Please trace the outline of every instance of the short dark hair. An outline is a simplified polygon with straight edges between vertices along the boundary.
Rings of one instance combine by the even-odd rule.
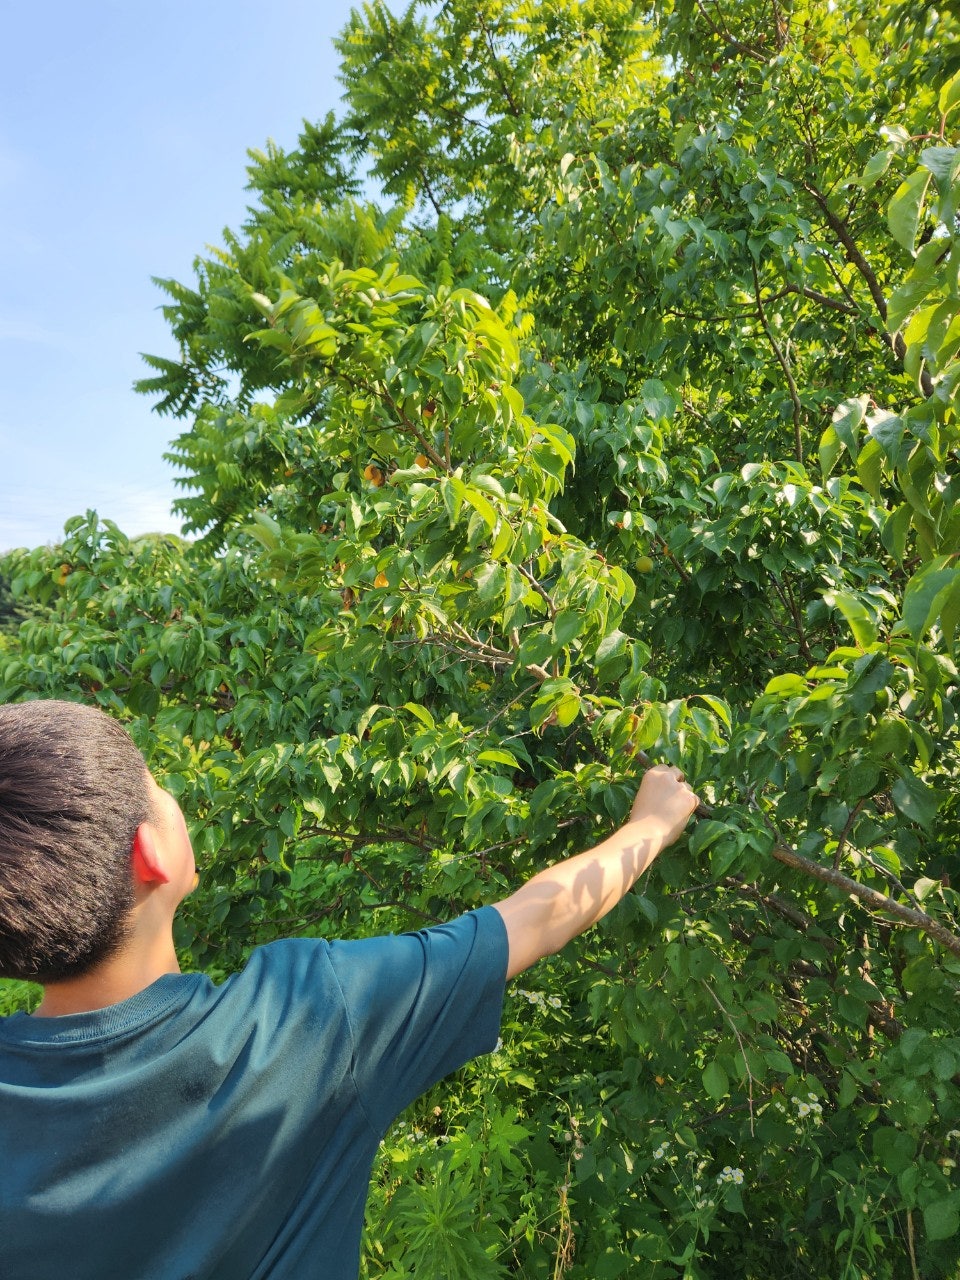
[[[144,758],[120,724],[101,711],[77,703],[49,700],[0,705],[0,976],[50,983],[82,975],[118,950],[126,938],[134,898],[131,855],[136,827],[153,815]]]

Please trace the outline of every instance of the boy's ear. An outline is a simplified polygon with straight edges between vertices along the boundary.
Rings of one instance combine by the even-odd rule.
[[[170,878],[160,857],[153,831],[148,823],[143,823],[138,827],[134,837],[132,849],[132,868],[135,879],[142,884],[167,884]]]

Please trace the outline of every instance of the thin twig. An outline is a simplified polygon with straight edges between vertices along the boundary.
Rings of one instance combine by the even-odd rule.
[[[802,431],[803,409],[788,358],[778,343],[767,318],[761,295],[759,276],[756,263],[751,260],[751,267],[753,275],[758,316],[776,357],[784,373],[793,407],[796,461],[803,464],[803,452]]]
[[[657,540],[663,552],[675,568],[684,582],[689,586],[692,582],[692,578],[688,571],[681,565],[663,538],[657,535]]]
[[[490,56],[493,71],[507,102],[510,112],[514,117],[519,118],[521,113],[518,105],[515,101],[503,76],[500,61],[495,49],[492,36],[485,19],[482,6],[478,6],[477,13],[480,25],[485,38]]]
[[[541,598],[546,602],[549,608],[551,620],[556,617],[558,610],[555,602],[550,595],[535,576],[522,565],[518,565],[517,567],[521,575]]]
[[[839,869],[843,849],[853,825],[865,802],[866,797],[861,797],[850,811],[840,835],[834,857],[833,866],[835,870]]]
[[[766,61],[766,56],[759,51],[733,37],[729,29],[726,25],[722,28],[713,21],[701,0],[696,0],[697,7],[707,24],[716,36],[726,42],[727,46],[758,61]]]
[[[754,1136],[754,1110],[753,1087],[755,1080],[750,1069],[743,1040],[730,1015],[713,990],[704,978],[699,980],[718,1007],[736,1037],[744,1063],[748,1079],[748,1102],[750,1121],[750,1128],[751,1136]]]
[[[910,1262],[912,1280],[922,1280],[918,1269],[915,1251],[913,1219],[912,1218],[912,1210],[907,1209],[906,1214],[908,1251]]]
[[[806,181],[801,184],[818,205],[827,222],[842,244],[848,259],[857,269],[867,285],[884,326],[887,320],[887,304],[884,292],[876,275],[856,243],[846,222],[831,209],[826,195],[811,183]],[[901,362],[906,354],[906,344],[899,331],[892,335],[884,328],[883,339]],[[920,374],[920,386],[926,397],[933,395],[934,387],[928,371],[924,367]]]

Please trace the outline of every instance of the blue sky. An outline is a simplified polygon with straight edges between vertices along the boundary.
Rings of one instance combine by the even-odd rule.
[[[303,118],[316,119],[338,106],[341,92],[331,38],[342,30],[354,5],[338,0],[167,0],[154,6],[102,0],[13,5],[3,4],[5,62],[0,88],[0,550],[57,541],[66,518],[91,506],[132,534],[179,528],[168,508],[177,490],[162,453],[180,424],[152,413],[149,400],[134,394],[130,384],[146,372],[138,353],[174,354],[150,276],[190,279],[192,258],[208,244],[220,243],[222,227],[239,225],[246,205],[246,150],[273,138],[282,146],[294,145]]]

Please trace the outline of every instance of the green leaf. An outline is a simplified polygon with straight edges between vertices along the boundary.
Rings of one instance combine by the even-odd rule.
[[[712,695],[702,694],[694,695],[705,703],[715,714],[729,731],[732,724],[730,707],[725,701]]]
[[[956,178],[960,164],[960,147],[926,147],[920,154],[921,162],[937,180],[943,195],[948,196],[952,184]]]
[[[933,1201],[924,1206],[923,1213],[925,1231],[930,1240],[944,1240],[954,1238],[960,1231],[960,1191],[954,1191],[947,1196]]]
[[[891,789],[891,796],[896,806],[905,817],[926,829],[931,829],[941,798],[935,791],[913,774],[906,773],[895,782]]]
[[[895,466],[900,463],[901,444],[905,428],[903,421],[898,415],[881,411],[867,416],[867,429],[870,435],[880,446],[888,458]]]
[[[505,575],[503,567],[495,561],[489,561],[477,571],[475,580],[478,600],[489,606],[497,606],[502,600],[505,587]]]
[[[919,641],[936,619],[940,608],[956,582],[960,569],[952,563],[954,556],[940,556],[930,561],[910,579],[905,590],[902,607],[902,622],[898,628],[906,631],[914,640]]]
[[[476,758],[478,763],[483,764],[503,764],[514,769],[518,767],[518,761],[509,751],[499,748],[491,748],[479,752]]]
[[[952,77],[941,87],[938,98],[938,105],[940,113],[945,116],[960,100],[960,72]]]
[[[825,478],[830,475],[837,459],[842,451],[843,446],[833,426],[828,426],[822,434],[819,445],[818,456],[822,474]]]
[[[903,503],[889,513],[885,520],[881,533],[881,540],[884,546],[897,561],[902,564],[904,557],[907,537],[911,526],[912,518],[912,511],[908,503]]]
[[[859,1087],[856,1081],[847,1071],[843,1072],[840,1088],[837,1097],[837,1104],[841,1109],[850,1105],[857,1098],[859,1091]]]
[[[917,1141],[910,1134],[889,1126],[883,1126],[875,1129],[872,1135],[871,1143],[874,1157],[888,1174],[895,1176],[913,1162],[916,1156]]]
[[[404,709],[408,711],[423,724],[429,728],[435,728],[435,719],[428,709],[419,704],[412,702],[403,703]]]
[[[895,241],[912,254],[916,237],[922,204],[930,179],[930,173],[918,170],[901,184],[891,201],[888,210],[888,226]]]
[[[768,681],[764,688],[764,694],[804,694],[808,692],[807,681],[802,677],[793,673],[789,673],[774,677]]]
[[[474,487],[468,488],[464,486],[463,498],[481,517],[490,532],[494,531],[499,518],[495,509],[488,499]]]
[[[918,261],[902,284],[896,289],[889,299],[887,315],[887,326],[890,331],[900,329],[905,321],[923,302],[938,285],[937,277],[932,270],[921,270],[921,265]]]
[[[883,454],[878,442],[872,436],[865,442],[857,460],[857,475],[864,488],[877,503],[881,503],[881,484],[883,464]]]
[[[716,880],[721,880],[729,870],[741,857],[744,851],[742,844],[744,837],[733,831],[728,830],[725,836],[712,845],[709,859],[711,876]]]
[[[512,545],[514,538],[514,531],[506,519],[500,521],[500,525],[490,550],[490,554],[493,559],[499,559],[507,554]]]
[[[451,527],[455,525],[459,517],[463,502],[466,496],[466,487],[458,477],[451,476],[441,478],[441,491]]]
[[[940,604],[940,625],[948,651],[952,652],[960,623],[960,575],[954,584],[945,594]]]
[[[859,429],[865,418],[869,401],[867,396],[849,399],[837,406],[832,415],[832,424],[837,437],[848,450],[855,462],[859,451]]]
[[[689,837],[688,846],[691,853],[695,855],[702,853],[729,830],[728,825],[724,822],[711,819],[706,819],[698,822]]]
[[[558,613],[553,624],[553,630],[557,645],[561,647],[567,646],[582,630],[584,623],[584,616],[577,610],[566,610]]]
[[[729,1092],[729,1083],[727,1074],[717,1061],[714,1060],[703,1069],[702,1078],[704,1087],[708,1095],[716,1101],[721,1101]]]
[[[566,727],[574,721],[580,712],[581,700],[576,694],[571,693],[564,696],[556,705],[557,724],[561,727]]]
[[[872,156],[865,167],[859,178],[859,183],[865,187],[872,186],[881,179],[889,167],[895,151],[893,147],[886,147]]]
[[[661,713],[657,706],[651,703],[637,710],[638,722],[634,727],[632,734],[632,742],[635,749],[640,750],[647,750],[658,742],[664,730],[664,721]]]
[[[861,648],[867,649],[877,641],[877,628],[870,613],[859,598],[851,593],[842,591],[830,591],[823,594],[824,601],[829,607],[838,609],[842,613],[848,624],[856,642]]]

